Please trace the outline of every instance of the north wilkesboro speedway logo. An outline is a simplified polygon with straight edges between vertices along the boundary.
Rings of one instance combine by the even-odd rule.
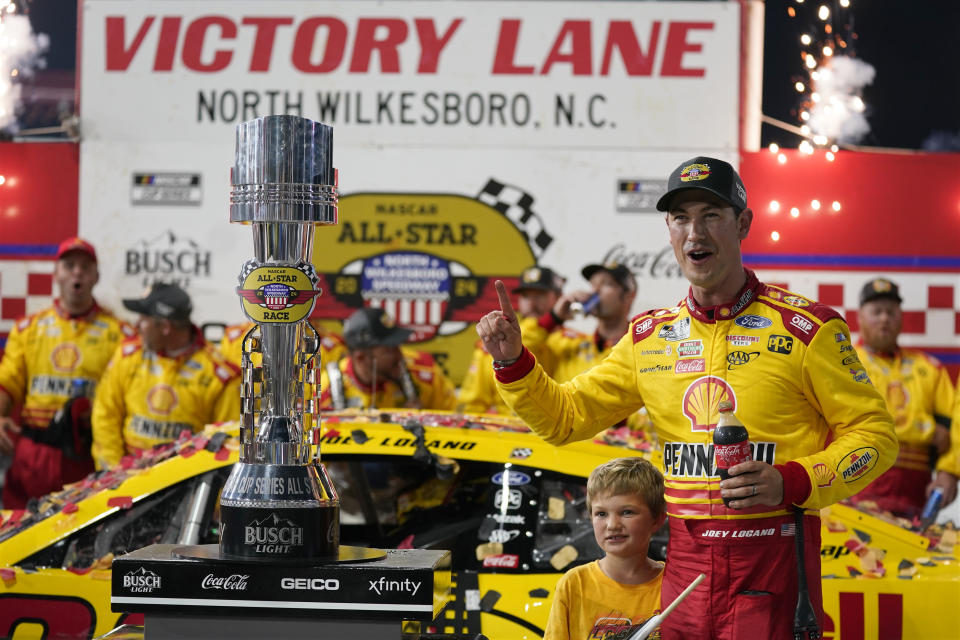
[[[127,589],[132,593],[150,593],[161,588],[161,577],[153,572],[141,567],[139,569],[129,572],[123,576],[123,587]]]
[[[248,546],[254,546],[257,553],[263,553],[286,554],[291,552],[294,547],[302,547],[304,543],[304,535],[303,528],[288,519],[279,518],[274,512],[260,520],[254,520],[244,528],[244,544]]]
[[[318,272],[322,274],[327,295],[318,298],[315,315],[325,318],[346,318],[355,309],[363,306],[387,309],[400,326],[413,330],[410,342],[422,342],[463,332],[487,310],[489,300],[495,301],[494,279],[515,280],[524,268],[533,266],[555,240],[533,208],[534,197],[518,188],[490,178],[475,198],[448,194],[414,194],[392,193],[354,194],[340,198],[341,221],[338,225],[316,230],[314,260]]]

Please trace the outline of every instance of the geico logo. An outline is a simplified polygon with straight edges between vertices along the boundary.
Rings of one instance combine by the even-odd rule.
[[[321,590],[332,591],[339,590],[340,584],[338,579],[306,578],[283,578],[281,581],[281,588],[288,590]]]

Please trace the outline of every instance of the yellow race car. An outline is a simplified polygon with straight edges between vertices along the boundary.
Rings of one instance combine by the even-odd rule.
[[[322,455],[341,496],[341,543],[382,548],[432,548],[453,550],[453,601],[424,631],[423,637],[517,639],[542,637],[555,584],[565,569],[601,556],[585,506],[585,478],[596,465],[615,456],[644,455],[661,462],[643,432],[609,431],[596,440],[557,448],[543,442],[518,421],[502,417],[402,411],[326,413],[323,417]],[[111,558],[154,543],[209,544],[218,541],[217,495],[238,452],[237,424],[211,425],[204,432],[155,449],[43,499],[32,512],[2,512],[0,523],[0,638],[92,638],[125,624],[142,624],[142,615],[113,613],[110,603]],[[844,640],[912,638],[956,638],[954,609],[960,600],[960,560],[950,546],[953,529],[938,530],[935,541],[839,504],[824,513],[822,559],[824,603],[828,618],[824,637]],[[653,538],[651,556],[665,557],[666,533]]]

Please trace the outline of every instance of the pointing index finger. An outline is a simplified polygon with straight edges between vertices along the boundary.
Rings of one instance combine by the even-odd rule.
[[[495,280],[495,287],[498,295],[500,307],[508,321],[512,322],[516,322],[516,315],[514,309],[510,300],[504,284],[501,280]]]

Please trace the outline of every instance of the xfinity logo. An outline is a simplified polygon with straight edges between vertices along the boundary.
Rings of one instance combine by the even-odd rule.
[[[411,596],[416,594],[422,583],[421,581],[414,581],[409,579],[399,580],[389,580],[385,577],[380,577],[379,580],[370,580],[368,591],[373,591],[378,595],[382,595],[386,592],[394,592],[409,593]]]
[[[142,567],[137,570],[123,575],[123,587],[128,589],[133,593],[150,593],[156,589],[160,589],[161,585],[161,580],[160,576]]]
[[[287,590],[313,590],[336,591],[340,589],[340,585],[339,580],[335,579],[311,578],[283,578],[281,581],[281,588]]]

